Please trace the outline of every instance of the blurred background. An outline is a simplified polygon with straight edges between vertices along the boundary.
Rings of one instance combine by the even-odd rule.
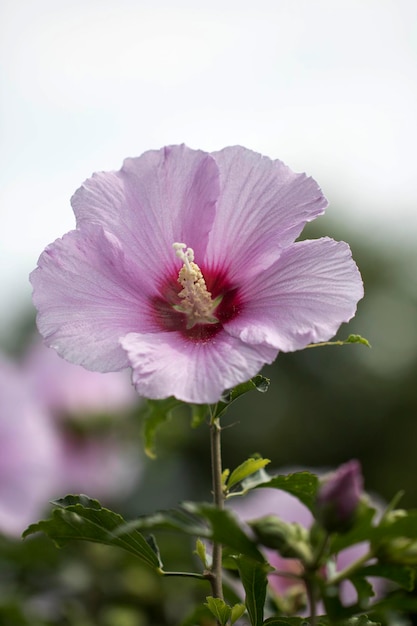
[[[28,275],[46,245],[75,226],[69,197],[93,171],[120,168],[123,158],[176,142],[209,151],[236,143],[284,161],[295,171],[305,171],[318,181],[330,203],[326,215],[307,227],[302,237],[330,236],[348,241],[364,278],[366,294],[355,319],[339,333],[341,339],[354,332],[369,338],[372,349],[357,345],[316,349],[282,356],[263,373],[272,379],[269,394],[249,397],[230,411],[224,437],[224,463],[231,468],[256,451],[270,458],[274,469],[307,467],[325,469],[354,457],[362,462],[367,488],[387,500],[404,488],[404,506],[417,507],[415,450],[417,445],[417,181],[417,3],[413,0],[269,0],[248,1],[90,0],[3,0],[0,7],[0,290],[0,495],[0,532],[0,624],[15,626],[60,624],[129,626],[178,623],[188,601],[187,589],[179,599],[172,581],[160,581],[114,551],[82,546],[59,552],[42,537],[21,544],[19,532],[49,509],[43,503],[70,490],[84,491],[118,507],[127,517],[178,504],[181,499],[210,499],[208,433],[204,426],[191,431],[188,415],[180,411],[160,432],[157,462],[144,459],[140,439],[142,403],[132,395],[128,375],[100,382],[73,371],[62,371],[52,355],[45,356],[36,338]]]

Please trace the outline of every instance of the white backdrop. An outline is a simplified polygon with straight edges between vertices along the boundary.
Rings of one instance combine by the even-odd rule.
[[[164,0],[2,0],[0,7],[0,123],[1,141],[0,186],[1,218],[0,241],[0,334],[6,332],[17,309],[31,300],[27,277],[44,246],[75,225],[68,198],[94,170],[118,169],[123,159],[166,144],[184,142],[192,147],[210,150],[237,143],[284,161],[296,171],[306,171],[316,178],[331,202],[330,213],[375,240],[380,239],[402,246],[417,241],[417,2],[413,0],[213,0],[209,2]]]

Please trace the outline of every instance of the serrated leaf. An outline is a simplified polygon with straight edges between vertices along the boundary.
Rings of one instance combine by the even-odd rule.
[[[223,394],[222,399],[215,407],[214,413],[212,419],[220,417],[228,408],[231,404],[241,396],[251,391],[256,391],[264,393],[268,390],[270,383],[269,379],[260,375],[258,375],[246,382],[238,385],[232,389],[227,391]]]
[[[233,606],[231,610],[231,614],[230,619],[232,625],[244,614],[246,610],[246,606],[243,604],[238,603]]]
[[[52,502],[56,507],[52,512],[50,519],[41,521],[28,527],[23,534],[24,538],[37,532],[43,532],[54,541],[60,548],[72,540],[81,540],[119,547],[133,554],[149,566],[160,572],[160,562],[159,555],[149,544],[143,535],[135,529],[124,533],[117,533],[118,529],[126,525],[126,521],[118,514],[101,506],[99,502],[84,496],[70,495]]]
[[[297,472],[289,474],[276,476],[265,482],[258,484],[253,488],[273,488],[282,490],[291,494],[297,498],[308,508],[314,513],[316,495],[319,484],[319,480],[317,476],[309,472]]]
[[[243,481],[249,476],[266,467],[270,463],[270,459],[256,458],[249,458],[237,467],[231,474],[227,482],[227,488],[230,489],[237,484]]]
[[[241,556],[236,559],[241,580],[245,590],[245,604],[250,620],[251,626],[262,626],[263,622],[264,608],[266,598],[267,580],[267,575],[271,568],[267,563],[258,563]]]
[[[206,597],[207,602],[205,604],[209,609],[216,619],[221,626],[225,626],[230,618],[231,612],[231,607],[226,604],[223,600],[219,598],[215,598],[211,596]]]
[[[409,567],[397,564],[381,564],[377,563],[366,566],[355,572],[355,576],[371,577],[380,577],[391,580],[410,592],[414,589],[415,577],[415,570]]]
[[[174,397],[171,397],[163,400],[147,400],[147,409],[145,413],[145,417],[143,429],[144,436],[145,450],[146,455],[154,460],[156,458],[155,443],[156,434],[160,426],[169,420],[171,416],[171,411],[182,403]]]

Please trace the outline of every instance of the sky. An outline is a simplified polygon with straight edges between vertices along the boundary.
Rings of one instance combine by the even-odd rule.
[[[328,214],[374,241],[388,242],[399,247],[414,245],[417,237],[417,2],[413,0],[251,0],[194,1],[156,0],[3,0],[0,7],[0,248],[0,336],[8,333],[18,311],[31,304],[28,277],[44,247],[75,226],[69,197],[95,171],[118,169],[125,157],[170,144],[181,143],[208,151],[237,143],[287,163],[294,171],[305,171],[318,181],[330,203]]]

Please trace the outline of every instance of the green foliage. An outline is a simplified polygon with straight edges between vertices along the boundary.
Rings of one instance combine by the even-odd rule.
[[[415,576],[415,570],[412,568],[394,564],[375,563],[359,569],[355,572],[355,576],[351,578],[352,581],[358,577],[381,577],[392,581],[409,591],[414,590]]]
[[[212,416],[213,419],[217,418],[223,415],[233,402],[243,395],[251,391],[257,391],[263,393],[268,391],[270,383],[269,379],[261,375],[258,375],[246,382],[238,385],[232,389],[224,393],[221,401],[214,406],[214,410]]]
[[[231,614],[231,607],[226,604],[223,600],[219,598],[215,598],[209,595],[206,599],[207,600],[206,605],[214,616],[219,624],[222,626],[226,626],[226,625],[230,618]]]
[[[226,486],[227,490],[229,490],[236,485],[240,483],[246,479],[260,470],[264,468],[270,463],[270,459],[257,458],[251,457],[238,466],[235,470],[231,473],[226,482]]]
[[[197,538],[196,543],[196,547],[194,552],[199,558],[202,563],[202,564],[205,569],[209,566],[206,548],[206,546],[203,541],[202,542],[200,538]]]
[[[290,474],[276,476],[266,481],[255,485],[254,488],[270,488],[279,489],[287,492],[299,499],[308,509],[314,513],[316,495],[319,484],[319,480],[317,476],[309,472],[298,472]]]
[[[133,554],[149,566],[159,571],[161,567],[159,556],[155,549],[155,544],[153,540],[149,543],[141,533],[135,529],[124,532],[119,531],[126,523],[122,516],[102,507],[99,502],[82,495],[78,496],[69,495],[52,503],[57,507],[52,512],[50,519],[30,525],[23,534],[23,538],[38,532],[44,532],[60,548],[72,540],[84,540],[119,547]]]
[[[242,529],[238,520],[234,513],[228,510],[221,510],[213,505],[187,503],[185,506],[188,511],[198,515],[207,520],[211,528],[210,535],[211,539],[228,547],[237,554],[241,554],[263,564],[265,559],[256,546],[255,542],[250,539]]]
[[[267,575],[272,568],[266,563],[259,563],[241,556],[236,559],[241,580],[244,587],[246,596],[245,601],[246,607],[250,620],[251,626],[262,626],[263,622],[265,599],[266,601]]]
[[[243,604],[237,603],[232,607],[230,619],[232,625],[233,624],[244,614],[246,610],[246,606]]]

